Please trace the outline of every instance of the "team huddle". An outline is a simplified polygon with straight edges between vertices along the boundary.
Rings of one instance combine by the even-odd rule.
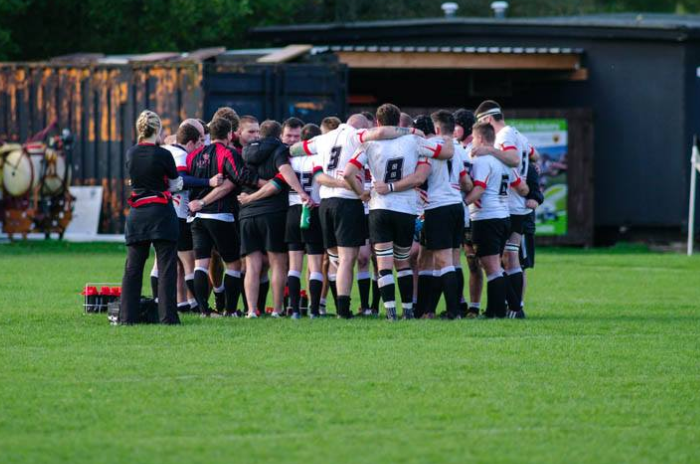
[[[281,123],[237,115],[232,108],[221,108],[208,124],[196,119],[185,120],[164,147],[172,154],[181,179],[171,197],[179,222],[178,256],[178,310],[199,312],[204,317],[228,316],[253,318],[263,316],[318,317],[329,314],[332,305],[338,317],[379,316],[381,300],[387,318],[524,318],[525,269],[534,266],[534,209],[543,201],[536,172],[529,164],[539,156],[525,137],[505,122],[500,105],[486,100],[473,112],[463,109],[452,113],[444,110],[412,118],[390,103],[380,106],[375,113],[357,113],[343,123],[333,116],[324,119],[320,127],[292,117]],[[468,263],[468,300],[465,296],[465,279],[461,264],[462,252]],[[150,277],[155,297],[158,293],[158,269],[154,267]],[[484,275],[487,282],[487,308],[481,308]],[[360,300],[354,307],[350,297],[356,280]],[[266,310],[267,294],[271,289],[273,305]],[[444,296],[444,312],[438,313],[440,299]],[[209,297],[213,289],[215,306],[210,308]]]

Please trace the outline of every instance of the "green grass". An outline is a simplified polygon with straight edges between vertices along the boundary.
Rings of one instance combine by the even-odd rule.
[[[86,281],[119,281],[125,254],[122,246],[35,243],[0,246],[0,462],[172,463],[257,462],[340,463],[526,462],[541,463],[700,462],[700,257],[650,253],[634,246],[602,251],[552,250],[540,252],[528,296],[528,321],[416,321],[393,323],[376,320],[203,320],[187,316],[182,327],[110,327],[104,315],[83,316],[78,291]]]

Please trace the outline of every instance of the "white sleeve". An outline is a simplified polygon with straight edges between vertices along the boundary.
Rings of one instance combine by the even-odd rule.
[[[475,186],[479,186],[485,189],[487,188],[487,184],[490,173],[490,167],[485,157],[478,157],[473,161],[472,166],[472,174],[473,182]]]
[[[442,151],[443,143],[441,140],[429,139],[424,139],[416,136],[418,140],[418,155],[429,158],[436,158],[440,153]]]
[[[362,144],[356,149],[351,158],[349,162],[357,167],[358,169],[363,170],[368,161],[367,149],[369,148],[369,144]]]

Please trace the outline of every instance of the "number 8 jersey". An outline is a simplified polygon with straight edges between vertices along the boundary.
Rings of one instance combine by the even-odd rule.
[[[442,140],[427,140],[415,135],[406,135],[393,140],[375,141],[364,143],[357,151],[350,161],[361,170],[367,164],[373,178],[386,183],[396,182],[414,173],[418,164],[430,164],[428,158],[437,157],[442,149]],[[416,215],[417,211],[417,195],[415,189],[381,195],[372,188],[369,206],[370,211],[380,209]]]
[[[326,175],[336,179],[343,179],[344,168],[350,160],[357,149],[363,142],[362,138],[367,131],[363,129],[359,130],[347,124],[341,124],[337,129],[304,142],[303,147],[307,155],[318,155],[318,164]],[[351,189],[320,186],[320,199],[333,198],[360,199]]]

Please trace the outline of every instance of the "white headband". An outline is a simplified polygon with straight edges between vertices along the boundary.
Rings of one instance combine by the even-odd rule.
[[[496,115],[500,115],[501,113],[501,109],[499,108],[494,108],[487,110],[475,116],[478,120],[484,117],[489,116]]]

